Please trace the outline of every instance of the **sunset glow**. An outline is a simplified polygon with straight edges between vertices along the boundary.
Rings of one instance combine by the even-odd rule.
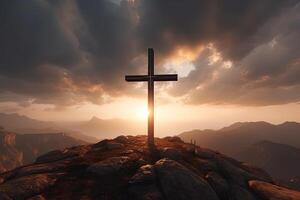
[[[287,121],[300,121],[300,90],[299,49],[298,40],[300,31],[299,22],[300,4],[296,2],[289,4],[284,1],[274,3],[269,1],[260,2],[258,7],[255,1],[247,1],[250,9],[242,1],[220,7],[216,2],[196,1],[179,1],[175,3],[168,1],[107,0],[103,1],[95,0],[90,3],[81,0],[75,1],[41,1],[19,2],[17,7],[5,1],[0,3],[2,8],[8,10],[4,14],[0,36],[1,49],[6,53],[0,55],[0,113],[17,113],[37,120],[60,122],[88,121],[94,117],[104,120],[118,119],[143,122],[145,132],[148,114],[147,107],[147,82],[134,83],[125,83],[124,76],[131,74],[147,74],[147,48],[153,48],[155,52],[155,74],[178,74],[178,82],[155,82],[155,125],[158,135],[174,134],[189,129],[219,128],[238,121],[265,121],[277,124]],[[265,7],[270,14],[265,14]]]
[[[141,120],[146,121],[148,117],[149,113],[146,104],[145,106],[138,108],[134,108],[136,111],[136,118],[137,120]]]

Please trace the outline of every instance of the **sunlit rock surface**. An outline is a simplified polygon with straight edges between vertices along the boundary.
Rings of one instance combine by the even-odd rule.
[[[34,164],[26,165],[0,175],[0,199],[27,199],[31,200],[38,199],[44,200],[65,199],[84,199],[88,200],[99,199],[121,199],[169,200],[173,199],[184,200],[270,200],[288,199],[295,200],[300,199],[299,192],[277,186],[269,175],[261,170],[235,160],[220,153],[182,142],[179,138],[175,138],[156,139],[157,149],[150,153],[147,148],[147,141],[145,136],[120,136],[113,140],[104,140],[96,144],[73,147],[60,151],[50,152],[39,157]]]

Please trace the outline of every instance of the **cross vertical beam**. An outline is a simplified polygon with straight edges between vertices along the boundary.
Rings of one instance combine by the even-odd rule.
[[[154,51],[151,47],[148,50],[148,74],[146,75],[127,75],[125,76],[125,80],[129,82],[148,82],[148,145],[149,149],[153,149],[155,147],[154,140],[154,81],[177,81],[178,77],[177,78],[177,74],[169,74],[155,75],[154,72]]]
[[[154,146],[154,82],[153,78],[154,74],[154,53],[153,49],[149,48],[148,51],[148,74],[149,78],[148,85],[148,144],[149,148],[153,148]]]

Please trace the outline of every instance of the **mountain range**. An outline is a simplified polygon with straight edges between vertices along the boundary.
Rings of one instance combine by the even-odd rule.
[[[69,122],[54,122],[42,121],[30,118],[26,116],[15,113],[9,114],[4,113],[0,113],[0,126],[4,127],[7,130],[15,132],[24,134],[33,133],[52,133],[63,132],[73,137],[89,142],[95,142],[100,139],[111,138],[115,137],[121,133],[128,135],[130,134],[134,135],[143,133],[144,128],[142,123],[138,123],[134,121],[129,120],[117,119],[101,119],[93,116],[90,120],[83,121]]]
[[[239,122],[218,130],[195,130],[182,133],[178,135],[185,141],[188,142],[195,140],[198,146],[214,149],[239,160],[246,162],[264,169],[274,177],[289,183],[300,185],[298,180],[300,176],[299,172],[300,124],[295,122],[286,122],[278,125],[274,125],[266,122]],[[96,138],[112,138],[123,133],[127,135],[131,133],[135,135],[141,133],[142,127],[131,121],[115,119],[109,120],[105,120],[94,117],[86,121],[66,123],[46,122],[32,119],[28,117],[15,114],[0,114],[0,125],[8,127],[10,133],[15,134],[14,132],[19,133],[17,139],[21,138],[33,147],[36,145],[31,142],[35,136],[40,137],[39,133],[45,136],[54,134],[68,136],[76,138],[81,141],[92,143],[100,140]],[[9,150],[1,151],[2,155],[7,154],[7,157],[11,157],[16,158],[8,165],[17,166],[30,161],[19,161],[20,154],[11,148]],[[35,158],[37,154],[33,154],[32,158]]]
[[[15,113],[9,114],[4,113],[0,113],[0,126],[1,126],[7,130],[15,131],[19,129],[20,130],[32,129],[33,128],[42,130],[43,129],[57,128],[56,127],[56,125],[52,122],[47,122],[33,119],[26,116]]]
[[[286,122],[278,125],[274,125],[266,122],[239,122],[231,125],[218,130],[194,130],[186,132],[179,134],[179,137],[186,141],[195,140],[198,145],[205,147],[211,148],[224,153],[231,156],[234,156],[238,153],[251,145],[258,143],[264,140],[268,140],[276,143],[285,144],[299,148],[300,148],[300,123],[292,122]]]
[[[230,126],[217,130],[195,130],[182,133],[178,136],[184,140],[190,142],[191,140],[196,142],[196,144],[202,147],[210,148],[226,154],[234,158],[251,164],[259,167],[265,170],[273,176],[273,177],[287,181],[295,180],[295,177],[300,177],[300,124],[295,122],[286,122],[278,125],[274,125],[266,122],[239,122]],[[300,186],[299,182],[296,183]]]

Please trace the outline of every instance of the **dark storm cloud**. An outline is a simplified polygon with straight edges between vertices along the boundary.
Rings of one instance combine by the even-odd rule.
[[[259,44],[238,61],[234,61],[231,68],[224,67],[224,62],[227,58],[226,57],[210,65],[209,56],[203,56],[204,54],[194,61],[195,69],[179,83],[179,88],[173,87],[172,94],[180,96],[184,96],[187,103],[196,104],[230,104],[253,105],[269,105],[296,102],[300,102],[300,44],[298,40],[300,33],[300,6],[298,5],[286,11],[282,14],[263,26],[253,37],[257,37],[261,34],[265,34],[266,30],[271,37],[266,41]],[[211,55],[214,53],[208,47],[204,52]],[[205,79],[198,79],[205,74]]]
[[[65,36],[58,19],[54,12],[54,9],[45,1],[30,0],[26,1],[12,0],[4,0],[0,2],[0,83],[0,88],[5,91],[23,95],[29,99],[38,98],[36,99],[47,97],[55,98],[60,95],[58,86],[63,77],[64,68],[67,68],[78,61],[78,53],[69,39]],[[11,100],[16,101],[21,100],[12,95]]]
[[[131,71],[136,71],[134,70],[130,70],[131,62],[137,54],[135,46],[134,30],[135,26],[135,21],[131,6],[125,1],[119,5],[110,1],[104,0],[101,1],[97,0],[90,0],[88,3],[84,0],[77,0],[78,4],[78,10],[84,21],[87,29],[85,34],[80,33],[79,38],[81,42],[82,50],[88,54],[93,65],[90,70],[79,71],[79,74],[86,73],[91,81],[101,83],[104,87],[108,87],[110,90],[114,90],[123,85],[124,81],[122,75]]]
[[[42,1],[30,0],[26,1],[10,0],[4,0],[0,2],[1,15],[0,20],[1,27],[0,36],[1,49],[0,47],[0,69],[1,75],[5,75],[11,77],[17,77],[28,76],[32,73],[35,78],[41,78],[37,72],[36,67],[43,64],[51,63],[55,65],[64,66],[75,63],[77,58],[74,48],[67,38],[64,35],[52,8],[48,5],[46,1]]]
[[[277,15],[286,8],[294,4],[297,1],[289,0],[285,1],[277,0],[253,0],[249,1],[229,0],[226,1],[214,0],[207,1],[191,0],[180,1],[168,0],[163,1],[159,0],[141,0],[139,6],[141,14],[141,20],[138,29],[140,38],[144,46],[153,46],[159,50],[168,52],[173,50],[178,46],[192,46],[200,43],[204,44],[208,42],[214,42],[217,47],[222,51],[223,55],[232,59],[238,59],[242,57],[257,45],[265,40],[263,37],[255,38],[254,35],[263,24],[272,17]]]
[[[232,0],[184,0],[138,0],[134,1],[88,0],[1,0],[0,7],[0,94],[6,94],[0,101],[14,101],[23,104],[27,102],[51,104],[62,106],[72,105],[87,101],[99,104],[106,102],[107,98],[133,94],[134,89],[124,83],[124,74],[143,72],[145,65],[145,52],[148,47],[154,47],[162,63],[167,62],[167,58],[178,48],[183,47],[192,49],[200,45],[206,47],[210,44],[221,54],[224,60],[231,60],[234,66],[229,70],[224,69],[221,62],[211,65],[209,59],[212,49],[206,48],[193,63],[197,68],[177,84],[178,88],[172,90],[171,94],[178,96],[185,96],[188,103],[230,103],[264,105],[299,101],[298,95],[287,95],[298,88],[299,60],[299,45],[296,39],[299,35],[299,16],[295,11],[296,0],[248,0],[244,1]],[[277,97],[272,99],[262,96],[264,90],[269,95],[271,88],[288,87],[276,91]],[[277,96],[284,93],[284,99]],[[269,45],[272,39],[274,48]]]

